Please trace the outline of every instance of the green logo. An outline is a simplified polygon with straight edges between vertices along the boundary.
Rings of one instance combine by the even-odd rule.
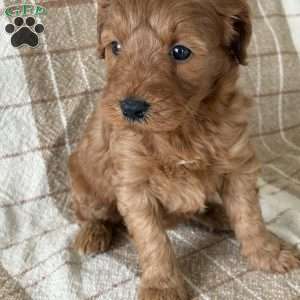
[[[45,7],[38,5],[34,5],[23,3],[24,4],[17,5],[13,5],[8,7],[4,10],[4,14],[8,17],[17,17],[22,16],[20,17],[33,16],[45,15],[47,14],[47,10]]]

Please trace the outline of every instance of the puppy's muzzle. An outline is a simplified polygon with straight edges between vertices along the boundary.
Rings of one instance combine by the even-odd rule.
[[[125,118],[131,121],[144,121],[147,113],[150,107],[150,103],[149,105],[145,100],[132,97],[129,97],[120,102],[120,106],[123,114]]]

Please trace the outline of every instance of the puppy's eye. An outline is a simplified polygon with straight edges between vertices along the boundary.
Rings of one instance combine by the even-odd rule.
[[[171,50],[170,54],[175,60],[180,61],[185,61],[185,60],[189,59],[192,54],[192,51],[188,48],[184,46],[180,45],[175,45]]]
[[[119,55],[119,54],[121,50],[121,48],[122,48],[120,43],[116,41],[113,41],[111,44],[111,48],[113,53],[115,56]]]

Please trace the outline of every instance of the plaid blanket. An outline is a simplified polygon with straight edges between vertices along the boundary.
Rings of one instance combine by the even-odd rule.
[[[131,300],[136,298],[136,285],[140,281],[136,253],[125,232],[119,232],[112,250],[105,254],[94,257],[80,257],[70,249],[70,243],[78,227],[72,221],[69,208],[70,198],[67,174],[67,158],[78,141],[105,81],[103,64],[96,56],[96,0],[54,0],[43,3],[48,10],[48,14],[37,19],[45,25],[45,32],[40,35],[42,45],[37,49],[24,48],[17,50],[10,45],[10,36],[3,31],[10,19],[0,15],[0,277],[0,299],[105,300]],[[300,40],[299,36],[300,20],[300,4],[298,0],[249,0],[253,10],[254,34],[249,57],[249,67],[243,67],[241,84],[248,94],[255,98],[257,105],[253,111],[252,138],[264,167],[262,176],[259,181],[263,214],[270,230],[294,244],[300,246],[300,85]],[[273,275],[249,270],[243,258],[239,254],[237,242],[229,235],[216,235],[192,224],[181,226],[169,234],[183,270],[186,282],[194,299],[300,299],[300,272],[296,271],[286,275]],[[16,1],[0,0],[0,10]]]

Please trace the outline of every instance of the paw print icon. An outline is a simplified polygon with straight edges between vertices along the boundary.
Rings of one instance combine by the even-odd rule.
[[[17,48],[23,46],[28,46],[34,48],[38,46],[39,44],[39,34],[40,34],[45,31],[44,30],[44,25],[39,23],[37,24],[35,19],[34,18],[30,16],[25,19],[21,17],[16,17],[13,22],[6,25],[5,30],[8,34],[11,34],[11,45]]]

